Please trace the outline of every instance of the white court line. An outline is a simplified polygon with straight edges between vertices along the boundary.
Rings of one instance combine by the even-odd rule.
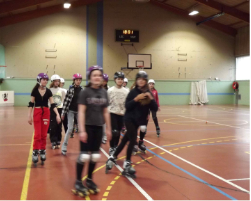
[[[153,200],[141,187],[136,183],[138,182],[136,182],[131,178],[126,176],[127,179],[140,191],[147,200]],[[105,149],[100,148],[100,149],[107,158],[109,158],[109,155],[103,150]],[[119,170],[121,173],[123,170],[119,165],[115,165]]]
[[[233,181],[246,180],[250,180],[250,178],[245,178],[241,179],[231,179],[227,181]]]
[[[237,112],[230,112],[222,110],[218,110],[207,108],[207,110],[211,110],[220,112],[224,112],[234,114],[240,115],[238,114],[244,115],[248,115],[249,117],[250,114],[241,113]]]
[[[181,160],[199,169],[217,178],[235,187],[238,189],[243,191],[249,193],[249,191],[229,181],[209,171],[203,168],[192,163],[191,162],[184,159],[183,158],[176,155],[171,152],[170,152],[163,148],[145,139],[144,140],[145,142],[149,142],[148,143],[153,145],[154,146],[159,148],[160,149]]]
[[[241,129],[248,130],[249,132],[249,129],[247,129],[239,127],[229,125],[225,124],[222,124],[215,122],[205,120],[193,118],[192,117],[188,117],[180,115],[176,115],[184,118],[185,118],[197,120],[197,121],[206,122],[206,121],[210,123],[214,123],[215,124],[229,127]]]

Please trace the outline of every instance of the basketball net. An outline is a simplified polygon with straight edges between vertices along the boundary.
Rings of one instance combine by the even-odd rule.
[[[144,71],[144,66],[137,66],[139,70],[139,72],[142,71]]]

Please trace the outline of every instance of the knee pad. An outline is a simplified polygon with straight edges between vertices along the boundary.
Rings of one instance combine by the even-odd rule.
[[[143,126],[140,126],[140,131],[142,132],[146,132],[147,127],[145,125],[141,125]]]
[[[120,132],[119,131],[114,129],[113,131],[112,129],[112,136],[116,137],[119,136]]]
[[[101,156],[99,153],[92,153],[91,156],[91,161],[95,163],[98,162]]]
[[[90,160],[90,154],[84,153],[82,153],[79,155],[78,162],[82,163],[87,162]]]

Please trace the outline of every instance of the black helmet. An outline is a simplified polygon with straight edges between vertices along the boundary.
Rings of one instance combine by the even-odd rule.
[[[115,72],[114,76],[114,80],[118,78],[120,78],[124,79],[124,77],[125,77],[123,72],[116,71],[118,72]]]
[[[136,75],[136,81],[138,78],[142,78],[148,80],[148,74],[144,71],[139,71]]]

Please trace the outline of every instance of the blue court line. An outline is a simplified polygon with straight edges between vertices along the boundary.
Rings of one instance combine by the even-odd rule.
[[[190,95],[190,93],[158,93],[158,95]],[[208,93],[208,95],[234,95],[234,93]]]
[[[237,200],[237,199],[231,196],[217,188],[211,185],[205,181],[196,176],[180,167],[171,162],[155,153],[152,151],[148,149],[147,149],[148,151],[161,159],[175,167],[180,170],[191,176],[201,182],[205,184],[211,188],[215,190],[225,196],[232,200]]]
[[[186,144],[178,145],[172,145],[158,146],[161,147],[177,147],[192,146],[190,145],[195,146],[202,146],[217,145],[221,145],[236,144],[245,144],[250,145],[246,143],[211,143],[209,144],[194,144],[184,145]],[[151,146],[147,147],[148,149],[157,147],[155,146]]]
[[[14,95],[31,95],[31,93],[14,93]]]

